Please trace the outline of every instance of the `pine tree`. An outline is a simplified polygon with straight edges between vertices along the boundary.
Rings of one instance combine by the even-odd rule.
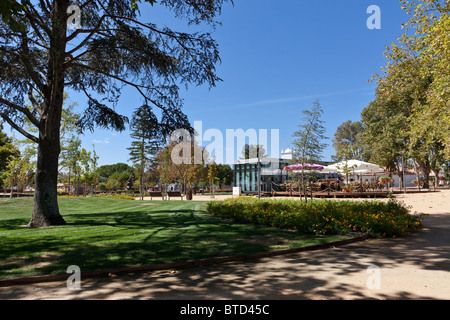
[[[0,124],[0,172],[1,172],[5,171],[9,161],[11,157],[18,154],[18,149],[17,151],[12,143],[12,139],[11,138],[7,136],[7,134],[3,132],[3,127],[1,123]]]
[[[131,125],[131,137],[133,140],[130,148],[126,149],[130,151],[130,161],[132,161],[136,167],[138,172],[138,176],[140,183],[140,197],[143,201],[144,193],[144,178],[146,169],[155,157],[164,139],[163,131],[162,128],[153,112],[151,107],[147,105],[143,105],[134,113]]]
[[[144,16],[140,11],[147,4],[160,7],[172,16],[203,29],[207,28],[212,31],[220,22],[216,20],[227,0],[190,1],[120,0],[87,0],[74,2],[81,11],[81,17],[75,19],[75,29],[71,28],[70,0],[29,1],[21,0],[17,1],[1,1],[0,12],[2,19],[0,23],[0,117],[16,131],[37,144],[37,155],[33,212],[28,227],[36,228],[62,225],[66,222],[60,213],[57,196],[58,163],[60,154],[61,126],[64,92],[72,90],[85,96],[87,100],[81,111],[77,127],[82,132],[99,128],[124,131],[129,120],[116,107],[125,88],[131,89],[145,101],[159,111],[166,130],[172,131],[190,126],[186,115],[182,112],[183,100],[180,95],[181,87],[206,85],[213,88],[221,80],[216,74],[216,66],[220,61],[218,44],[207,31],[187,33],[170,27],[170,22],[159,25],[150,20],[155,13],[152,7],[147,6],[148,15]],[[22,125],[29,121],[37,131],[32,133]],[[26,98],[31,102],[31,109],[27,107]]]
[[[323,111],[318,100],[313,103],[313,107],[309,110],[303,110],[304,117],[302,120],[302,124],[298,125],[299,130],[292,135],[296,138],[293,143],[295,150],[295,160],[304,168],[307,163],[319,162],[322,154],[327,145],[323,140],[328,139],[325,135],[325,127],[323,126],[324,122],[319,118],[323,115]],[[299,188],[300,198],[301,200],[302,188],[305,195],[305,201],[307,201],[305,183],[305,170],[301,170],[301,179]]]
[[[13,143],[13,139],[7,136],[7,134],[3,132],[3,126],[0,122],[0,188],[7,187],[2,185],[7,176],[7,171],[9,162],[14,158],[21,156],[19,150]]]

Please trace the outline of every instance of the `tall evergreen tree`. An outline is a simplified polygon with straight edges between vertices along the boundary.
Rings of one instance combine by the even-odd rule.
[[[18,149],[13,143],[12,138],[8,137],[6,133],[3,131],[3,127],[0,122],[0,188],[4,187],[3,182],[7,176],[6,172],[8,165],[12,158],[17,157],[21,154]]]
[[[0,172],[4,171],[6,168],[10,159],[10,157],[14,155],[14,151],[15,149],[17,154],[18,152],[12,142],[13,142],[11,138],[7,136],[7,134],[3,131],[3,127],[1,123],[0,124]]]
[[[327,144],[323,142],[325,139],[329,139],[325,136],[325,127],[323,126],[324,122],[321,118],[323,111],[318,100],[313,103],[313,107],[309,110],[303,110],[304,117],[302,119],[302,123],[298,127],[299,129],[292,135],[296,138],[293,143],[294,147],[294,160],[305,168],[305,164],[312,164],[321,160],[321,156]],[[306,176],[305,169],[301,171],[301,178],[299,188],[300,198],[302,194],[302,188],[305,195],[305,201],[307,201],[306,194],[306,183],[305,178]]]
[[[131,125],[131,136],[133,140],[129,149],[130,153],[130,161],[132,161],[136,167],[138,172],[138,176],[140,183],[140,196],[143,201],[144,194],[145,173],[150,163],[156,156],[164,140],[164,136],[163,131],[157,119],[149,105],[143,105],[134,113]]]
[[[14,1],[15,6],[0,10],[5,15],[0,27],[0,117],[16,130],[38,144],[36,181],[33,212],[28,227],[42,227],[66,224],[58,208],[57,191],[58,161],[60,153],[60,134],[62,109],[65,90],[73,90],[86,95],[87,103],[78,123],[79,130],[93,130],[98,127],[122,131],[129,120],[115,110],[123,87],[133,88],[145,102],[159,109],[164,129],[170,131],[191,126],[181,109],[183,104],[179,94],[179,86],[204,85],[215,86],[220,79],[216,74],[215,66],[220,60],[218,46],[209,33],[185,33],[142,20],[139,9],[148,4],[162,6],[175,16],[187,20],[190,24],[207,25],[213,30],[218,23],[216,19],[227,0],[188,1],[174,0],[86,0],[77,2],[82,17],[75,30],[68,29],[74,12],[68,8],[72,3],[68,0],[50,0],[46,1]],[[22,126],[27,118],[37,129],[37,133],[29,132]],[[24,102],[25,96],[32,102],[32,108],[27,108]]]

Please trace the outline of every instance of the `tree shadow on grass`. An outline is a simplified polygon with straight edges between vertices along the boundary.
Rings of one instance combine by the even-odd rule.
[[[0,230],[9,230],[7,231],[16,230],[22,230],[26,225],[29,221],[29,219],[2,219],[4,220],[0,220]]]
[[[140,266],[197,260],[212,258],[243,255],[272,250],[270,244],[276,244],[276,241],[265,243],[250,240],[260,237],[289,240],[299,238],[291,232],[279,231],[248,224],[244,225],[226,222],[198,211],[186,209],[169,212],[165,210],[96,213],[82,214],[65,214],[67,225],[60,227],[26,231],[22,238],[13,236],[3,241],[0,259],[11,262],[20,257],[20,265],[7,263],[0,266],[0,277],[19,277],[21,272],[18,267],[28,269],[27,274],[40,275],[63,274],[69,265],[77,265],[84,272],[108,270]],[[45,253],[50,253],[58,258],[44,263],[38,258]],[[8,221],[13,224],[17,221]]]

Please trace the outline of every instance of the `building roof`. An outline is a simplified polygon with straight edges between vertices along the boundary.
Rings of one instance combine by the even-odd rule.
[[[258,163],[258,158],[254,158],[250,159],[241,159],[234,162],[234,165],[241,164],[256,164]],[[283,162],[287,163],[288,161],[287,159],[277,158],[261,158],[259,160],[261,163],[276,162]]]

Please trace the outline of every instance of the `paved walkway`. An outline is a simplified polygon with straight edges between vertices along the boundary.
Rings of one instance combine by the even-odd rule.
[[[209,299],[247,299],[251,300],[314,299],[450,299],[450,191],[446,191],[431,199],[425,195],[417,195],[413,198],[421,205],[429,208],[426,213],[430,214],[419,232],[406,238],[396,239],[369,240],[343,247],[314,252],[306,252],[248,262],[170,272],[151,273],[134,276],[114,277],[108,279],[82,280],[81,290],[75,291],[67,290],[65,282],[60,282],[0,288],[0,299],[188,299],[198,300]],[[367,285],[369,279],[377,274],[368,272],[369,266],[377,266],[379,270],[380,287],[370,289]]]

